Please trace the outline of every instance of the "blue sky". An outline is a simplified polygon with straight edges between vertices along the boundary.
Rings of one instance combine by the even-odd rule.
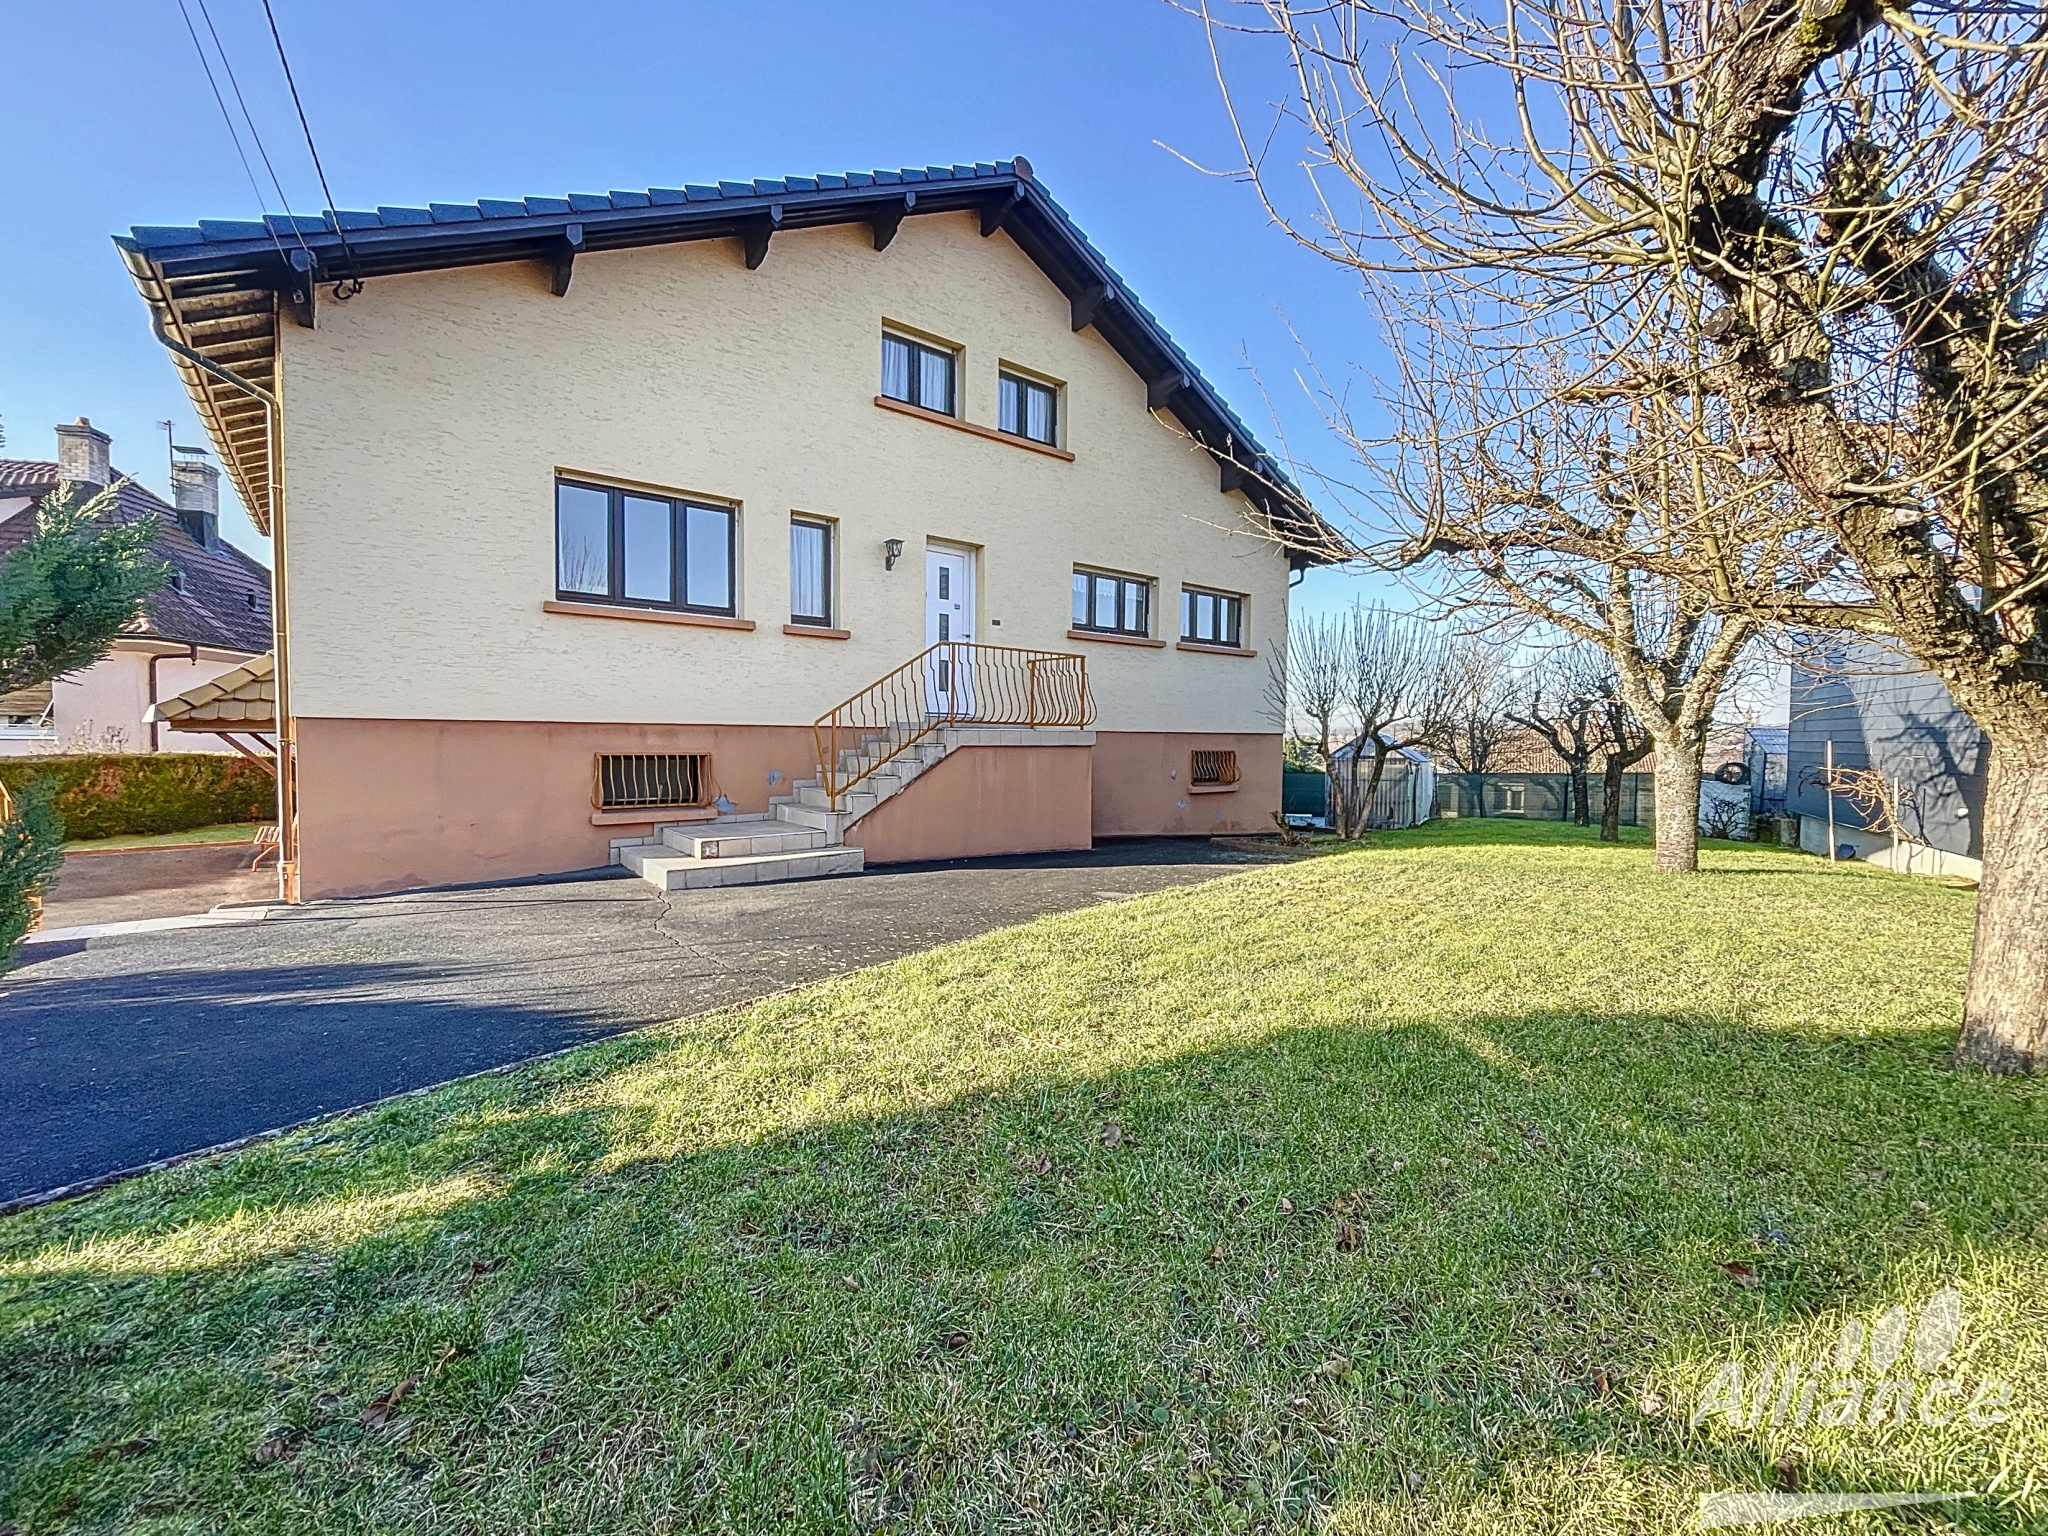
[[[1200,24],[1163,0],[741,5],[592,0],[572,5],[367,1],[345,8],[272,0],[336,201],[342,208],[549,194],[1027,155],[1045,183],[1269,444],[1341,474],[1346,459],[1294,378],[1303,356],[1288,323],[1313,338],[1320,361],[1370,365],[1375,349],[1369,315],[1348,278],[1271,228],[1251,188],[1190,170],[1160,141],[1205,164],[1229,164],[1234,153]],[[0,151],[0,412],[10,457],[52,457],[51,426],[83,414],[114,435],[116,464],[162,491],[166,465],[159,419],[173,419],[180,443],[204,440],[107,237],[134,224],[249,216],[256,201],[175,0],[70,0],[11,7],[1,33],[10,62],[10,125]],[[316,212],[323,203],[257,0],[205,0],[292,209]],[[1359,580],[1322,572],[1303,593],[1313,607],[1348,601]],[[230,538],[268,557],[238,508],[223,519]],[[207,16],[186,0],[203,37]]]

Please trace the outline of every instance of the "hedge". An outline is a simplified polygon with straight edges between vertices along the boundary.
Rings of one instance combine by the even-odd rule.
[[[103,754],[0,758],[0,782],[15,790],[36,778],[54,784],[54,805],[69,840],[177,831],[216,824],[275,820],[277,785],[268,765],[237,755],[205,753],[163,753],[159,754]]]

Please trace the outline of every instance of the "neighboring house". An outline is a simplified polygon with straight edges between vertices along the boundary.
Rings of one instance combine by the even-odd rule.
[[[1915,873],[1978,876],[1981,872],[1981,826],[1989,748],[1983,732],[1954,702],[1939,680],[1893,648],[1871,641],[1843,639],[1826,642],[1814,664],[1793,666],[1787,776],[1787,808],[1800,816],[1801,847],[1824,857],[1829,851],[1831,814],[1834,845],[1847,856]],[[1890,831],[1871,828],[1872,819],[1845,793],[1829,794],[1825,775],[1831,751],[1837,770],[1871,770],[1901,791],[1896,797],[1908,835],[1895,855]]]
[[[198,459],[182,459],[173,465],[173,507],[133,480],[122,487],[114,516],[124,522],[153,516],[159,521],[154,553],[172,567],[169,584],[159,589],[100,662],[43,686],[0,697],[0,756],[69,751],[231,751],[232,745],[218,736],[172,736],[145,719],[152,705],[260,655],[271,647],[270,572],[219,536],[217,468]],[[110,437],[83,419],[56,428],[58,456],[55,461],[0,460],[0,560],[32,536],[40,501],[68,483],[91,495],[122,478],[110,465]]]
[[[1322,557],[1288,549],[1277,532],[1342,549],[1276,465],[1020,160],[954,167],[138,230],[117,242],[225,462],[287,575],[277,696],[295,747],[286,890],[309,896],[568,871],[619,860],[668,888],[779,879],[884,861],[1084,846],[1094,837],[1267,830],[1281,800],[1281,735],[1265,700],[1269,660],[1284,652],[1289,574]]]

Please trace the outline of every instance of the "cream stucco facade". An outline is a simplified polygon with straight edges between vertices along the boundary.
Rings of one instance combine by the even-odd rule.
[[[349,303],[323,307],[317,329],[280,326],[288,495],[292,705],[306,718],[802,725],[924,648],[926,540],[945,540],[976,550],[980,642],[1086,653],[1103,731],[1268,733],[1267,660],[1285,640],[1288,563],[1239,496],[1220,493],[1215,461],[1147,407],[1145,383],[1093,331],[1070,329],[1068,301],[1003,232],[983,239],[970,213],[916,218],[879,254],[859,224],[779,235],[760,270],[747,270],[736,241],[708,240],[583,256],[562,298],[535,263],[504,263],[378,279]],[[739,507],[738,612],[751,631],[544,612],[555,593],[553,486],[559,472],[689,493]],[[876,405],[884,324],[928,334],[959,348],[962,418],[988,428],[996,423],[999,362],[1062,382],[1063,459]],[[1143,576],[1155,583],[1157,648],[1070,641],[1070,575],[1077,564]],[[788,522],[793,511],[837,520],[837,642],[789,635]],[[1183,582],[1246,595],[1245,656],[1181,650],[1175,644]],[[887,572],[881,545],[901,538],[906,556]]]

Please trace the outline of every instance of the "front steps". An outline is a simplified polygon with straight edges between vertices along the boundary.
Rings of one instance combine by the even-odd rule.
[[[949,726],[904,749],[833,803],[818,777],[793,785],[791,795],[771,799],[769,814],[722,815],[712,820],[658,825],[648,838],[614,840],[611,862],[621,864],[665,892],[789,881],[860,872],[865,865],[862,849],[844,845],[846,830],[953,752],[969,746],[1092,746],[1093,730]],[[878,732],[841,752],[841,773],[849,776],[888,756],[890,733]]]

